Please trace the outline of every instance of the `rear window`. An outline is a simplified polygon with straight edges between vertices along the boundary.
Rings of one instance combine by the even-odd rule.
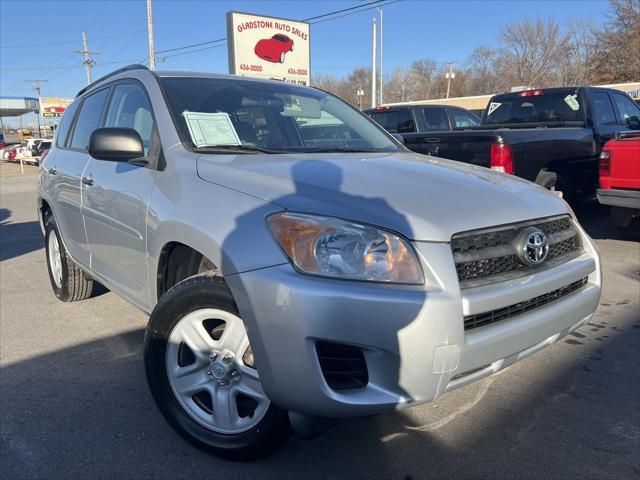
[[[562,93],[556,93],[521,96],[496,96],[492,98],[483,119],[483,124],[498,124],[521,123],[576,121],[584,121],[584,110],[580,96],[573,92],[566,91]]]
[[[370,117],[383,127],[386,131],[393,133],[408,133],[415,132],[415,127],[412,115],[410,109],[405,109],[401,110],[393,110],[378,112],[374,112],[370,113]]]

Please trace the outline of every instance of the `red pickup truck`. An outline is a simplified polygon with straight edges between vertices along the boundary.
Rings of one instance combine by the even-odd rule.
[[[617,225],[623,227],[633,226],[634,230],[639,229],[640,211],[640,132],[617,133],[614,138],[606,143],[600,156],[599,171],[599,180],[600,188],[596,191],[599,203],[612,206],[611,215],[612,222]]]

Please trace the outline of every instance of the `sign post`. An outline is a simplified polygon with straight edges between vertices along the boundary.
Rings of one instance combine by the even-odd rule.
[[[281,80],[301,85],[308,85],[310,78],[310,47],[309,24],[305,22],[231,11],[227,13],[227,29],[229,70],[231,74]]]

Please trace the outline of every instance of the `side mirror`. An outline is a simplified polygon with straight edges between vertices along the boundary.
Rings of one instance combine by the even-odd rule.
[[[640,130],[640,119],[636,116],[631,116],[626,119],[627,126],[632,129],[635,130]]]
[[[400,143],[403,145],[405,144],[404,138],[401,134],[395,133],[390,134]]]
[[[136,130],[129,128],[124,128],[110,127],[108,128],[99,128],[93,131],[90,138],[89,147],[89,154],[94,158],[100,160],[119,162],[129,162],[133,160],[138,160],[145,155],[142,141],[140,136]]]

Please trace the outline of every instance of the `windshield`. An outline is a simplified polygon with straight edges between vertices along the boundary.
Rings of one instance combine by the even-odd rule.
[[[258,151],[273,153],[336,151],[397,151],[398,147],[392,140],[362,114],[338,98],[319,90],[282,83],[272,83],[233,78],[214,79],[210,78],[166,77],[161,80],[181,138],[193,148],[227,147],[232,154],[241,149],[248,150],[253,147]]]
[[[583,107],[581,99],[577,94],[565,91],[564,93],[539,94],[524,96],[496,96],[492,98],[482,122],[484,124],[532,123],[545,122],[583,121]]]

